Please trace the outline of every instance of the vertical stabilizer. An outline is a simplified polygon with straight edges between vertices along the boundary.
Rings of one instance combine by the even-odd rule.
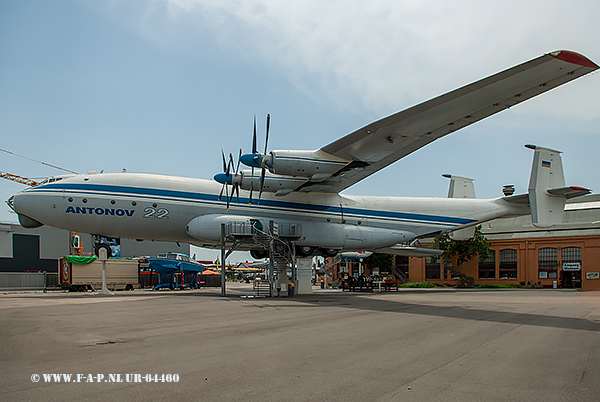
[[[443,177],[449,178],[451,180],[449,185],[448,198],[469,198],[473,199],[477,197],[475,197],[474,185],[473,183],[474,179],[453,175],[448,174],[444,174]]]
[[[466,198],[473,199],[475,198],[474,179],[448,174],[443,174],[443,177],[449,178],[450,182],[448,194],[448,198]],[[466,240],[472,238],[475,232],[475,226],[464,228],[450,232],[450,237],[454,240]]]
[[[550,149],[533,145],[526,145],[526,147],[535,151],[533,161],[528,191],[533,225],[539,227],[547,227],[558,224],[562,221],[562,215],[567,196],[560,194],[552,194],[555,190],[565,188],[565,182],[560,151]]]

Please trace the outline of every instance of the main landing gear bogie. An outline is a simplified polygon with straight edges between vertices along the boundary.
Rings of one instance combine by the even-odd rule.
[[[320,255],[326,257],[334,257],[338,254],[339,250],[335,249],[327,248],[318,248],[311,246],[296,246],[295,250],[296,252],[296,256],[301,258],[310,257],[316,255]],[[255,259],[263,259],[268,258],[268,250],[260,249],[251,249],[250,252],[251,256]]]
[[[106,251],[107,258],[111,258],[112,256],[112,252],[110,246],[104,243],[100,243],[95,245],[94,250],[95,255],[99,257],[100,250],[104,248]]]

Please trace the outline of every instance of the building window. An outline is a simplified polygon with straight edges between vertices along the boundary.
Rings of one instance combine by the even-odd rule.
[[[563,264],[566,263],[581,263],[582,261],[582,248],[578,247],[566,247],[561,249],[561,259]]]
[[[495,260],[496,262],[495,254],[495,250],[489,250],[489,257],[483,260],[479,257],[479,279],[495,279]]]
[[[504,249],[499,251],[499,279],[517,279],[517,249]]]
[[[441,265],[439,261],[435,262],[432,262],[432,258],[431,257],[427,257],[425,262],[426,278],[427,279],[440,279]]]
[[[552,279],[557,278],[558,256],[558,248],[543,248],[538,250],[538,279]]]

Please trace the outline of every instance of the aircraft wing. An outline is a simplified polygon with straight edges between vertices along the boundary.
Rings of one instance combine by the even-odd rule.
[[[600,67],[581,54],[563,50],[547,54],[488,77],[374,122],[320,149],[331,155],[353,161],[324,181],[304,183],[297,191],[337,193],[435,140],[485,118],[586,74]]]

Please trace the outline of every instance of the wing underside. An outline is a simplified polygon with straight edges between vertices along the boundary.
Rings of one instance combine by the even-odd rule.
[[[374,122],[318,150],[352,162],[323,181],[307,182],[296,191],[337,193],[435,140],[485,118],[586,74],[599,68],[596,64],[580,54],[568,51],[556,51],[521,64],[384,118]]]

